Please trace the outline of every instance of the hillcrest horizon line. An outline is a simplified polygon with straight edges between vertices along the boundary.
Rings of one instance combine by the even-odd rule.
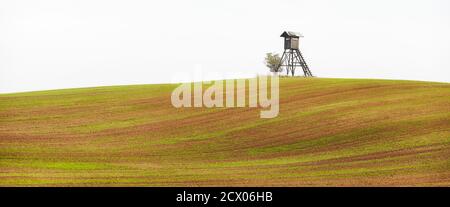
[[[215,107],[219,108],[224,107],[228,108],[241,107],[247,107],[254,108],[258,107],[265,108],[269,108],[269,110],[262,110],[260,113],[260,118],[274,118],[278,116],[279,112],[279,78],[277,74],[270,76],[258,76],[255,78],[249,79],[204,81],[197,82],[183,83],[181,85],[174,89],[171,95],[171,103],[175,108],[190,107],[204,107],[211,108]],[[203,83],[213,83],[203,92]],[[249,84],[248,89],[248,101],[247,103],[246,90],[246,81],[248,80]],[[270,79],[270,97],[269,99],[268,86],[268,79]]]

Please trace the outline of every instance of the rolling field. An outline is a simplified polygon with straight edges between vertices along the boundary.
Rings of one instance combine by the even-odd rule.
[[[103,87],[32,92],[0,95],[0,186],[450,186],[450,84],[410,81],[304,78],[280,78],[280,113],[276,119],[259,119],[260,108],[174,108],[170,101],[171,91],[178,86],[171,84]]]

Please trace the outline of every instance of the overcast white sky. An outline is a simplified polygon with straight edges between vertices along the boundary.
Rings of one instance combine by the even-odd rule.
[[[255,1],[231,0],[223,1],[201,0],[128,1],[102,0],[1,0],[0,5],[0,93],[74,87],[171,82],[174,75],[180,72],[192,72],[196,66],[201,66],[204,72],[212,72],[230,77],[250,77],[267,71],[263,63],[265,52],[282,52],[282,40],[279,36],[285,29],[300,32],[306,37],[301,40],[300,47],[314,75],[322,77],[375,78],[424,80],[450,82],[450,0],[309,0]]]

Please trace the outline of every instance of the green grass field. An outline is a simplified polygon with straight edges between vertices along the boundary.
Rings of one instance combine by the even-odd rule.
[[[173,108],[170,102],[171,91],[178,85],[165,84],[103,87],[32,92],[0,95],[0,186],[450,186],[450,84],[409,81],[305,78],[280,78],[280,113],[276,119],[259,119],[260,108]]]

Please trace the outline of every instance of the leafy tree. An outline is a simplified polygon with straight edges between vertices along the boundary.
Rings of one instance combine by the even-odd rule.
[[[281,59],[279,55],[280,54],[268,53],[267,52],[264,63],[270,70],[270,72],[282,72],[282,67],[279,66]]]

